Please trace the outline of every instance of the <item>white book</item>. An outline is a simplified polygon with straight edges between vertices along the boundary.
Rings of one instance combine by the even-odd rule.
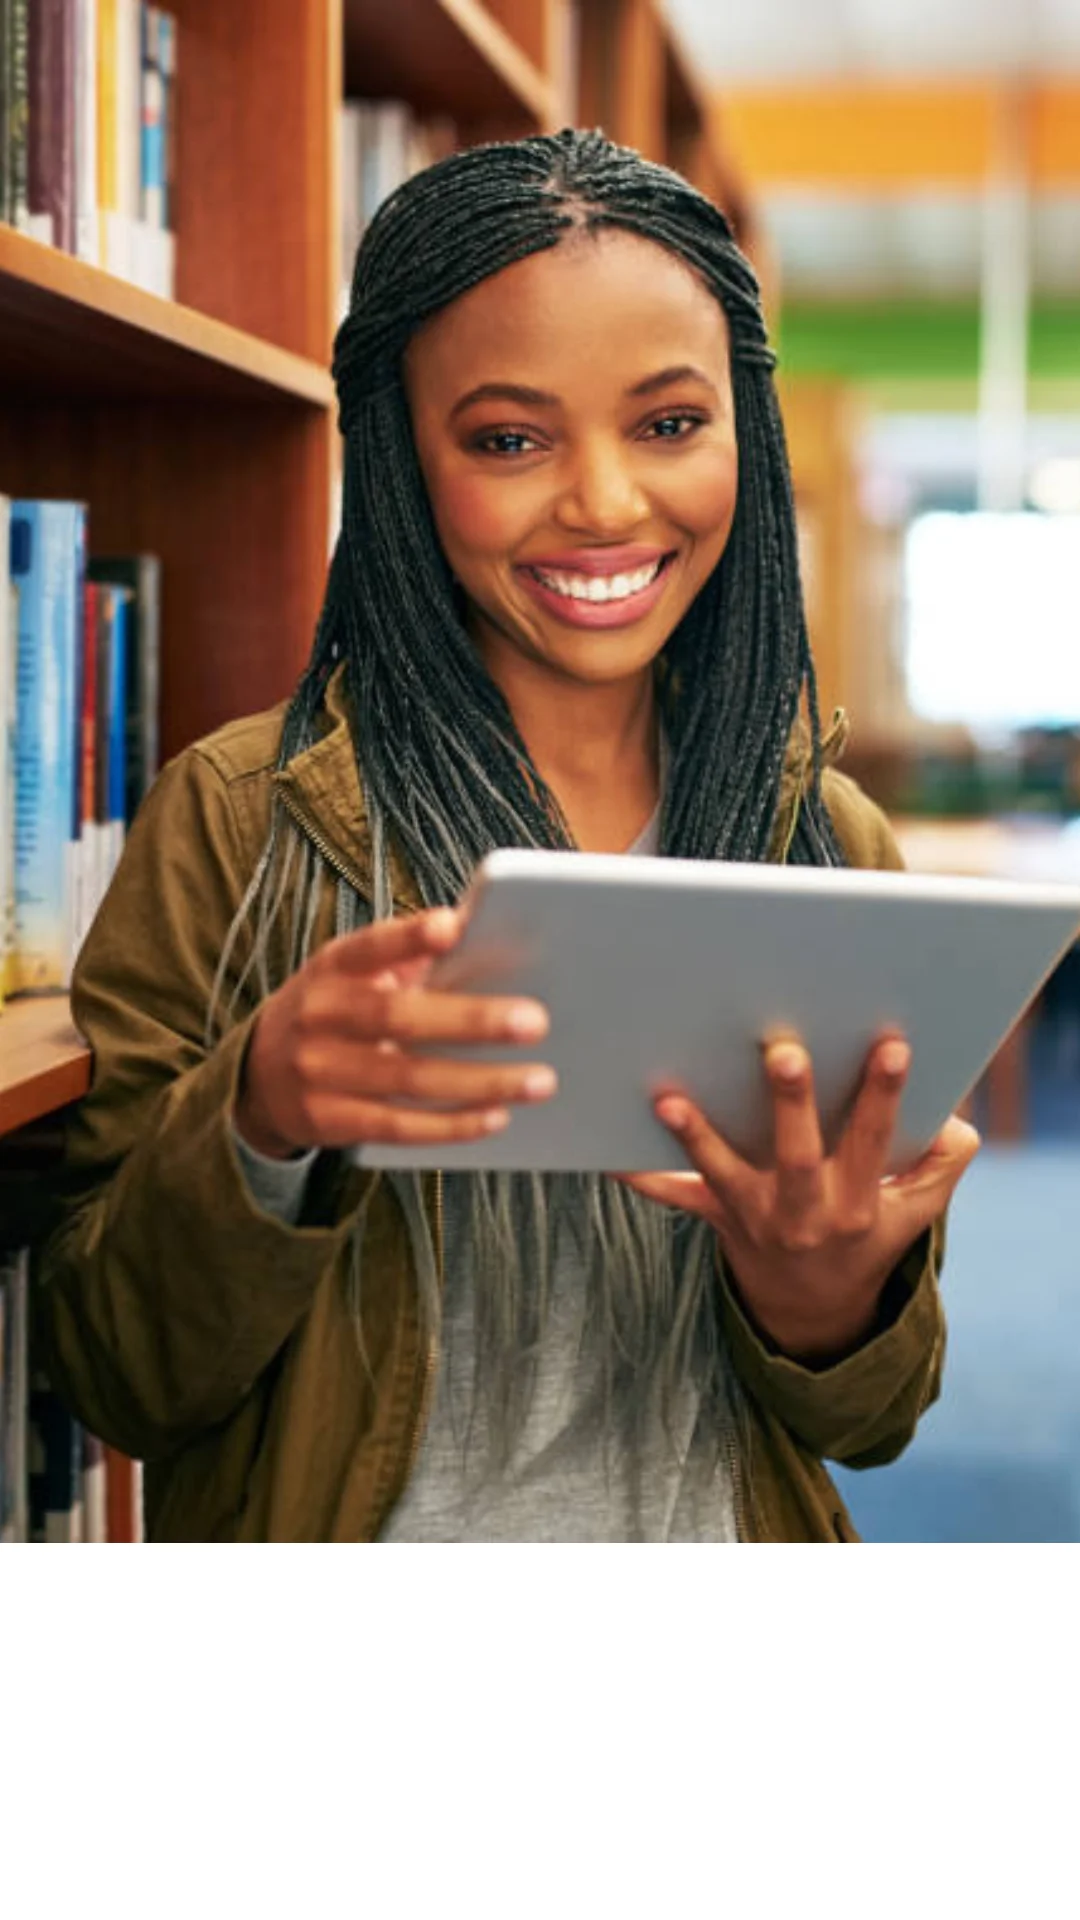
[[[97,0],[75,0],[76,21],[75,106],[76,198],[76,252],[78,257],[92,264],[100,264],[100,228],[97,199],[98,163],[97,80]]]

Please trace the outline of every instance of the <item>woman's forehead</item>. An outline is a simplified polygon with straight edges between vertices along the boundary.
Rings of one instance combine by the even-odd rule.
[[[410,344],[405,361],[410,385],[431,389],[489,379],[497,362],[499,378],[527,374],[535,385],[556,385],[582,371],[611,380],[639,362],[647,374],[651,362],[700,364],[713,379],[727,375],[728,335],[723,308],[693,270],[672,251],[636,235],[608,229],[527,257],[483,281],[429,321]]]

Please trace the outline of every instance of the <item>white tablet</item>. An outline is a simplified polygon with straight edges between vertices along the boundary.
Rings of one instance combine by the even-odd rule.
[[[548,1061],[559,1073],[559,1092],[543,1106],[515,1108],[505,1133],[465,1144],[424,1149],[371,1145],[358,1150],[364,1166],[639,1171],[685,1168],[680,1143],[655,1119],[650,1102],[660,1090],[685,1090],[735,1148],[761,1166],[771,1154],[771,1108],[761,1062],[762,1042],[779,1029],[799,1034],[811,1052],[826,1145],[835,1144],[855,1092],[869,1046],[884,1029],[900,1029],[913,1049],[892,1170],[912,1164],[960,1102],[1080,928],[1080,887],[626,856],[507,850],[485,860],[470,894],[470,918],[458,948],[438,965],[432,981],[455,990],[533,996],[548,1006],[552,1031],[527,1056]],[[488,1048],[473,1057],[523,1059],[523,1050]]]

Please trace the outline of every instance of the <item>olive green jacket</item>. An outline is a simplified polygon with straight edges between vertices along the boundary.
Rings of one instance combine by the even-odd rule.
[[[92,1089],[72,1119],[58,1214],[43,1257],[38,1302],[39,1333],[56,1386],[91,1430],[145,1462],[147,1536],[155,1541],[376,1539],[415,1462],[435,1364],[421,1325],[406,1227],[389,1185],[330,1153],[316,1161],[300,1226],[283,1225],[253,1203],[235,1152],[230,1119],[255,999],[211,1051],[203,1040],[209,999],[227,933],[266,840],[275,793],[326,862],[315,940],[333,936],[336,873],[367,894],[371,856],[340,682],[330,688],[324,735],[283,773],[274,773],[281,711],[237,722],[185,752],[164,771],[133,827],[121,865],[76,969],[73,1016],[94,1052]],[[938,1387],[944,1340],[936,1271],[941,1236],[926,1236],[893,1277],[880,1332],[839,1364],[814,1372],[765,1344],[725,1286],[726,1327],[747,1407],[745,1445],[735,1470],[740,1532],[747,1539],[834,1541],[855,1536],[821,1458],[869,1467],[897,1456]],[[884,818],[844,776],[827,771],[824,790],[838,834],[853,865],[896,866],[899,858]],[[364,1249],[366,1368],[358,1348],[346,1288],[351,1237],[362,1199],[367,1203]],[[777,850],[784,850],[804,778],[804,750],[794,748],[778,823]],[[405,873],[395,871],[396,908],[408,912],[419,904]],[[434,1176],[425,1189],[437,1236],[439,1183]]]

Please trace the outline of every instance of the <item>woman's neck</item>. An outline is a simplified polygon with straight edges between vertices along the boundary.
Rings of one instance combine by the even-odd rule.
[[[635,841],[654,814],[660,798],[658,719],[652,667],[630,682],[595,687],[557,679],[546,671],[497,676],[534,766],[557,799],[576,844],[583,851],[622,852]]]

